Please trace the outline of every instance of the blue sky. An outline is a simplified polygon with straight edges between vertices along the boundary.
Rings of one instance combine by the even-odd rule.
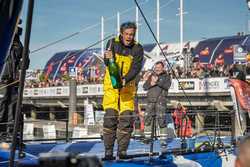
[[[116,14],[119,10],[121,14],[121,22],[135,20],[135,7],[134,0],[48,0],[36,0],[35,4],[31,37],[30,46],[31,51],[70,34],[91,26],[93,27],[81,32],[79,35],[30,55],[31,62],[30,67],[32,69],[43,68],[48,59],[57,52],[62,51],[76,49],[82,49],[99,40],[101,28],[100,24],[101,16],[104,16],[105,22],[105,35],[116,33]],[[184,41],[195,40],[200,40],[203,38],[207,38],[233,35],[239,32],[245,32],[249,33],[247,26],[248,19],[250,18],[250,14],[247,8],[245,0],[184,0],[184,8],[187,13],[184,17]],[[160,15],[162,19],[160,33],[161,42],[179,42],[179,17],[177,16],[179,5],[179,0],[160,0],[160,4],[161,8]],[[155,21],[156,13],[156,0],[138,0],[139,3],[143,3],[141,6],[154,31],[156,27]],[[141,22],[139,29],[139,41],[143,44],[155,42],[141,17],[140,18]],[[22,13],[23,23],[23,28],[25,24],[25,18],[27,11],[27,0],[24,0],[24,5]]]

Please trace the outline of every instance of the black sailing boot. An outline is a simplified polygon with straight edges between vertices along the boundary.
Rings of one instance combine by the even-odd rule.
[[[117,136],[118,150],[118,154],[117,152],[119,159],[123,160],[121,159],[129,159],[132,157],[128,155],[127,154],[127,150],[129,145],[131,134],[132,133],[128,132],[118,130]]]
[[[103,136],[105,151],[105,155],[103,159],[102,159],[103,161],[110,160],[115,160],[115,157],[113,155],[113,149],[116,136],[116,135],[115,131],[114,131],[110,129],[104,129],[103,132]]]

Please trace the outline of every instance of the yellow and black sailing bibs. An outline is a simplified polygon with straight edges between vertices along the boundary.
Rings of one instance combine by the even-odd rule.
[[[126,86],[121,89],[120,90],[120,98],[119,95],[119,90],[113,88],[111,82],[109,72],[107,67],[106,69],[104,79],[104,89],[103,106],[104,110],[105,110],[109,108],[119,111],[119,114],[127,110],[135,111],[134,110],[134,98],[136,89],[135,86],[135,80],[133,80],[126,84]],[[116,53],[115,54],[115,60],[121,70],[122,67],[122,76],[126,75],[130,69],[133,60],[133,56],[131,55],[124,55]],[[119,42],[119,38],[116,38],[114,43]],[[120,108],[118,105],[119,97],[120,99]]]

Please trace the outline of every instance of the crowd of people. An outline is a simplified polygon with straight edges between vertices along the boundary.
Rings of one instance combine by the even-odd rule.
[[[215,60],[213,64],[205,64],[200,62],[198,55],[191,57],[188,68],[185,68],[177,64],[174,64],[171,69],[166,66],[166,70],[172,78],[197,78],[201,79],[211,77],[229,77],[233,76],[233,72],[235,67],[240,64],[225,64],[223,54],[220,54]],[[52,73],[48,74],[48,71],[38,70],[34,71],[32,75],[34,76],[30,79],[26,79],[26,88],[38,88],[58,86],[67,86],[69,82],[67,82],[70,78],[68,70],[62,66],[62,71],[60,70],[59,74],[54,78],[52,75]],[[78,85],[85,84],[99,84],[103,83],[104,73],[105,73],[103,64],[99,65],[89,65],[85,67],[77,66],[77,75],[76,80]],[[240,65],[244,70],[246,75],[250,75],[250,54],[246,59],[246,63]],[[140,76],[141,81],[143,74],[149,70],[142,70]],[[181,61],[180,59],[176,61]]]
[[[205,64],[200,62],[198,56],[193,57],[190,67],[188,69],[184,69],[184,68],[179,66],[175,66],[173,69],[173,71],[169,69],[170,70],[168,70],[171,76],[174,77],[174,75],[178,78],[199,78],[201,79],[211,77],[229,77],[233,76],[233,72],[236,65],[237,66],[240,64],[226,64],[224,63],[224,59],[222,54],[220,54],[213,64]],[[248,60],[245,64],[241,64],[246,74],[246,75],[250,75],[250,60]]]
[[[66,70],[62,73],[56,77],[54,78],[50,75],[51,76],[46,75],[46,73],[41,70],[35,70],[33,73],[33,77],[31,78],[26,79],[25,86],[27,88],[42,88],[46,87],[63,86],[68,86],[68,82],[66,81],[70,80],[70,76],[68,71]],[[77,77],[75,78],[77,82],[77,84],[81,85],[84,84],[100,84],[104,81],[103,80],[104,73],[100,73],[97,71],[102,71],[93,66],[89,66],[91,67],[87,67],[89,73],[84,73],[84,68],[77,68]]]

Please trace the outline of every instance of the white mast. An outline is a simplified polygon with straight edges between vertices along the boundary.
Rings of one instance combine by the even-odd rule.
[[[160,42],[160,4],[159,0],[157,0],[157,8],[156,23],[156,27],[157,25],[156,29],[157,33],[156,31],[157,38],[157,41]],[[159,56],[160,50],[158,46],[156,52],[157,56]]]
[[[183,0],[180,0],[180,53],[182,56],[183,44]]]
[[[136,41],[139,41],[139,14],[138,7],[136,7],[136,24],[137,28],[136,35]]]
[[[120,14],[121,13],[117,12],[117,34],[119,37],[120,29]]]
[[[104,18],[102,15],[101,20],[101,42],[102,40],[101,45],[101,56],[104,57]]]

